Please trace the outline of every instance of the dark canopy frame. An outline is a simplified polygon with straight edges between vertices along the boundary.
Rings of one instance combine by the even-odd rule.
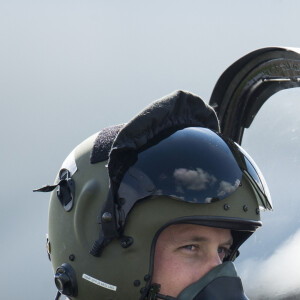
[[[268,98],[277,92],[282,90],[296,87],[300,87],[300,49],[295,48],[273,47],[269,47],[256,50],[242,57],[225,70],[218,80],[212,93],[209,104],[214,107],[220,121],[221,132],[241,145],[244,131],[244,128],[249,128],[259,110]]]

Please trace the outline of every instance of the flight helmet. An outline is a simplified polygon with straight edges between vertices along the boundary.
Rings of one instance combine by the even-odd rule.
[[[56,286],[58,290],[57,300],[62,293],[72,299],[84,300],[109,299],[159,299],[158,289],[154,291],[152,280],[155,245],[160,232],[168,226],[174,224],[186,223],[230,229],[234,238],[230,256],[225,259],[232,262],[237,255],[239,246],[261,225],[260,214],[261,209],[273,209],[267,186],[260,171],[251,158],[240,146],[220,134],[215,112],[197,96],[182,91],[178,91],[155,102],[128,123],[107,128],[95,134],[76,147],[62,164],[54,184],[39,190],[46,191],[52,190],[49,211],[49,230],[47,244],[48,254],[53,267]]]

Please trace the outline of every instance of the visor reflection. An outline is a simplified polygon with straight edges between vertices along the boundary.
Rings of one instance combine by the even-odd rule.
[[[219,135],[206,128],[190,127],[176,132],[153,146],[138,154],[138,159],[136,163],[128,169],[123,178],[118,192],[119,198],[125,199],[123,208],[127,213],[131,208],[135,202],[149,196],[161,195],[173,197],[179,200],[192,203],[210,203],[224,199],[234,192],[241,185],[242,174],[246,172],[250,177],[251,181],[259,191],[260,200],[264,207],[270,209],[272,208],[271,202],[267,186],[260,171],[251,158],[241,147],[231,141],[226,140]]]
[[[148,149],[139,153],[137,162],[133,166],[129,168],[124,177],[120,186],[119,193],[119,198],[125,198],[127,203],[130,207],[137,201],[151,195],[159,195],[170,196],[183,201],[194,203],[210,203],[227,197],[237,189],[240,184],[242,176],[242,171],[237,162],[231,150],[225,141],[219,136],[211,130],[203,128],[186,128],[177,132]]]

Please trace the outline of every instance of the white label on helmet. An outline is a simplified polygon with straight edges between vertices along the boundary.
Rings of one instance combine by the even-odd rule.
[[[75,159],[74,151],[72,151],[65,160],[62,165],[61,169],[65,169],[69,170],[70,174],[71,177],[77,170],[77,167]]]
[[[115,291],[117,290],[117,287],[104,282],[94,278],[86,274],[84,274],[83,273],[82,278],[90,282],[107,289]]]

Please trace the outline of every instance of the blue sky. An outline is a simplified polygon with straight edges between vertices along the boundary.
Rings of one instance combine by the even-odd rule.
[[[255,49],[270,46],[300,47],[298,16],[300,2],[275,0],[261,1],[162,1],[43,1],[1,0],[0,5],[0,99],[1,165],[1,208],[0,212],[1,264],[5,272],[1,272],[0,281],[5,283],[0,291],[5,299],[53,299],[55,292],[50,264],[47,259],[45,247],[49,194],[32,194],[32,189],[53,182],[63,160],[74,147],[87,137],[107,126],[126,122],[151,102],[178,89],[187,90],[199,95],[208,102],[215,83],[224,70],[237,59]],[[297,175],[299,140],[299,125],[297,91],[276,94],[272,105],[266,104],[266,111],[258,115],[251,129],[246,133],[244,146],[261,167],[269,184],[275,206],[274,214],[266,213],[265,228],[255,236],[251,245],[242,250],[240,268],[244,276],[246,260],[269,259],[300,227],[297,215],[299,208],[297,197]],[[291,98],[295,100],[290,105],[285,100]],[[294,244],[299,240],[299,233]]]

